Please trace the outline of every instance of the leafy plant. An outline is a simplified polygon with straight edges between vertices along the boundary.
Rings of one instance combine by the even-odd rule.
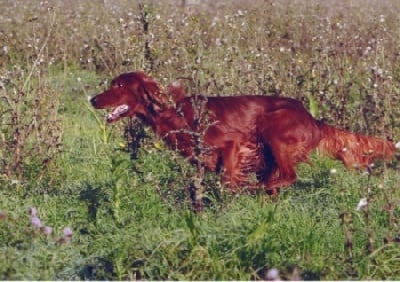
[[[346,172],[339,163],[312,155],[313,166],[299,165],[299,182],[272,199],[265,195],[234,195],[221,191],[216,175],[199,173],[204,209],[200,214],[191,213],[188,188],[197,171],[174,152],[166,149],[150,130],[133,120],[106,126],[101,117],[104,112],[94,111],[87,102],[87,97],[100,93],[113,77],[123,72],[141,69],[147,71],[164,86],[178,77],[187,78],[187,92],[191,94],[221,95],[252,94],[289,96],[303,101],[315,117],[348,129],[396,140],[400,132],[400,70],[398,62],[400,37],[398,26],[399,2],[390,0],[372,1],[321,1],[230,1],[148,1],[75,1],[28,1],[1,1],[0,58],[0,180],[0,274],[1,279],[58,280],[163,280],[265,280],[272,269],[282,279],[370,280],[399,279],[399,173],[397,161],[377,165],[368,172]],[[33,226],[27,209],[36,206],[41,225],[52,227],[53,232],[49,237]],[[56,244],[65,227],[71,227],[74,236],[69,244]]]

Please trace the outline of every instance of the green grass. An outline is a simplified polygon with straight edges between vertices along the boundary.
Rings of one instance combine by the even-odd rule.
[[[378,165],[370,176],[359,172],[346,171],[340,163],[312,154],[313,165],[299,164],[297,183],[272,198],[262,193],[234,195],[222,191],[216,175],[208,174],[205,180],[205,210],[201,214],[192,213],[188,188],[195,174],[195,169],[174,152],[166,149],[149,129],[136,124],[135,133],[145,136],[132,160],[123,135],[127,120],[114,125],[104,125],[104,111],[93,111],[86,98],[101,92],[113,76],[128,70],[144,69],[164,85],[178,77],[188,77],[187,86],[190,93],[200,92],[210,95],[232,95],[236,93],[271,93],[298,98],[310,106],[317,117],[355,131],[398,139],[400,119],[398,49],[400,39],[397,26],[400,7],[395,1],[341,1],[333,5],[328,1],[257,1],[246,4],[220,2],[195,8],[171,1],[171,5],[144,2],[151,30],[144,32],[137,2],[119,0],[110,5],[81,1],[69,7],[67,1],[20,3],[16,1],[1,4],[0,121],[0,280],[136,280],[262,280],[270,269],[278,268],[282,279],[400,280],[399,175],[397,162]],[[49,235],[32,225],[28,209],[34,206],[42,224],[53,229]],[[369,205],[359,210],[355,209],[362,198],[368,198]],[[62,233],[67,226],[74,232],[70,241]],[[150,43],[150,58],[145,55],[145,39]],[[18,152],[23,158],[11,167]],[[12,115],[17,112],[21,122],[14,122]],[[26,134],[26,140],[16,133],[15,128]],[[5,97],[13,97],[11,105]]]

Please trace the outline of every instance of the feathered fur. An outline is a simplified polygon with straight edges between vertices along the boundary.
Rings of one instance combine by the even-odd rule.
[[[342,161],[345,166],[349,169],[360,168],[365,168],[371,165],[377,159],[384,159],[388,160],[392,158],[396,150],[394,143],[390,141],[381,138],[377,138],[359,134],[356,134],[335,128],[326,124],[320,123],[320,130],[322,133],[322,138],[319,143],[318,148],[326,155],[332,158]]]
[[[133,72],[123,74],[113,80],[110,89],[92,98],[91,103],[96,108],[114,108],[107,118],[107,122],[114,122],[124,117],[133,116],[140,119],[151,127],[172,149],[176,149],[193,162],[201,162],[209,171],[222,172],[222,179],[233,191],[244,184],[251,189],[262,189],[271,190],[292,184],[296,181],[296,164],[309,161],[308,156],[311,151],[318,148],[322,152],[335,159],[342,161],[347,168],[363,168],[368,166],[376,159],[391,159],[396,149],[392,141],[356,134],[335,128],[313,118],[300,102],[294,99],[274,96],[247,95],[223,97],[207,97],[199,95],[187,97],[181,84],[172,84],[163,92],[157,82],[143,72]],[[249,177],[254,174],[257,182],[252,184]],[[195,152],[201,147],[201,155]]]

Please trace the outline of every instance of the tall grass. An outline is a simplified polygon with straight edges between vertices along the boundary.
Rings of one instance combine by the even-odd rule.
[[[211,95],[257,94],[290,96],[302,100],[317,117],[343,128],[387,138],[399,138],[400,119],[398,49],[400,38],[398,29],[400,6],[395,0],[299,1],[280,0],[243,2],[239,1],[29,1],[16,0],[0,2],[0,247],[0,278],[6,280],[104,279],[132,280],[136,279],[231,280],[265,279],[269,269],[278,268],[282,279],[400,279],[398,163],[378,164],[369,173],[345,171],[337,162],[312,156],[313,166],[300,165],[298,182],[274,199],[264,195],[233,195],[223,192],[216,175],[204,174],[204,211],[199,214],[192,214],[188,188],[196,176],[194,168],[174,152],[167,150],[152,132],[135,121],[125,121],[109,127],[103,123],[104,112],[92,110],[86,99],[107,87],[111,78],[122,72],[140,69],[147,71],[163,85],[178,77],[187,77],[187,92]],[[32,215],[33,206],[43,226],[38,226]]]

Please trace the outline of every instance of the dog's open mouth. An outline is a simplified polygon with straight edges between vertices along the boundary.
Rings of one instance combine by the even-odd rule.
[[[115,108],[112,112],[108,114],[107,118],[107,122],[112,122],[117,120],[118,119],[129,110],[129,106],[125,104],[124,104]]]

